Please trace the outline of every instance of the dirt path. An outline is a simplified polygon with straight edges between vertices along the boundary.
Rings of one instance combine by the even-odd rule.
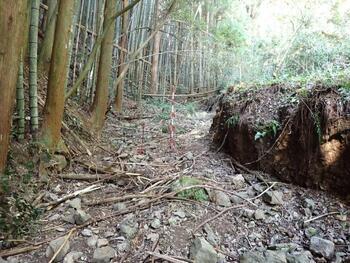
[[[44,201],[57,203],[59,199],[79,190],[94,186],[98,189],[61,203],[45,213],[34,236],[26,238],[36,243],[62,236],[70,238],[62,247],[63,239],[55,244],[51,243],[52,251],[44,244],[35,251],[10,258],[19,262],[48,262],[59,249],[58,259],[63,259],[66,251],[65,262],[110,262],[149,262],[169,255],[172,262],[216,262],[238,262],[243,253],[242,262],[322,262],[350,258],[350,225],[347,206],[335,198],[326,194],[289,185],[266,178],[270,190],[274,184],[274,192],[266,191],[267,186],[253,175],[237,170],[228,156],[217,152],[208,133],[213,115],[205,112],[200,112],[193,116],[178,113],[177,120],[176,152],[169,149],[168,134],[163,132],[166,123],[157,118],[118,121],[115,116],[110,115],[101,140],[87,145],[93,156],[78,156],[61,174],[76,176],[96,175],[97,179],[91,181],[60,179],[56,176],[45,194]],[[313,245],[312,235],[328,241],[320,248]],[[202,191],[192,187],[193,183],[204,185]],[[181,188],[189,189],[184,193],[175,195]],[[247,251],[258,251],[247,255]],[[198,179],[195,183],[189,177]],[[209,224],[201,225],[209,219]],[[149,111],[150,116],[155,116],[153,112]]]

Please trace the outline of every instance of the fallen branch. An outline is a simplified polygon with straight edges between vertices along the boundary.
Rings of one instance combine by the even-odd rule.
[[[49,203],[43,204],[41,204],[37,207],[46,207],[47,212],[48,211],[52,209],[62,203],[66,201],[74,198],[80,195],[84,194],[97,190],[101,188],[101,186],[97,185],[92,185],[88,187],[80,190],[78,190],[59,199],[55,201]]]
[[[54,261],[55,259],[60,252],[66,244],[71,236],[76,230],[74,227],[73,230],[72,228],[66,236],[64,240],[64,241],[59,248],[54,254],[50,260],[49,263],[55,262]]]
[[[115,197],[105,198],[101,200],[96,201],[92,201],[85,203],[89,206],[93,206],[110,203],[119,202],[135,198],[149,198],[153,197],[153,196],[142,194],[131,194],[133,195],[128,195]]]
[[[201,93],[189,94],[176,94],[175,97],[200,97],[208,95],[216,92],[220,90],[218,89],[214,89],[216,90],[213,90]],[[144,97],[172,97],[172,95],[162,94],[143,94]]]
[[[0,252],[0,257],[6,257],[13,256],[29,252],[39,249],[42,245],[42,244],[38,245],[34,245],[25,247],[9,249],[10,250],[5,250]]]
[[[340,212],[332,212],[324,214],[323,214],[309,219],[304,221],[304,224],[306,224],[319,219],[325,217],[329,216],[330,215],[340,214]]]
[[[187,259],[179,257],[173,257],[171,256],[158,253],[149,251],[146,252],[146,253],[156,258],[168,261],[172,263],[184,263],[188,262],[190,263],[194,263],[194,261]]]
[[[141,176],[141,174],[136,173],[120,172],[122,173],[117,173],[112,175],[106,174],[76,174],[72,173],[66,174],[62,174],[58,175],[59,177],[63,179],[76,180],[90,181],[97,180],[104,180],[115,179],[123,177],[130,177]]]

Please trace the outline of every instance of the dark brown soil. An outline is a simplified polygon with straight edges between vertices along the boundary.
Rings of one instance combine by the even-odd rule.
[[[214,134],[214,141],[223,146],[236,160],[250,168],[259,169],[271,174],[286,182],[291,182],[304,186],[326,190],[337,193],[343,198],[349,198],[350,190],[350,105],[348,101],[344,100],[338,91],[338,87],[328,87],[316,86],[309,89],[279,85],[274,85],[256,90],[248,89],[244,91],[232,89],[221,99],[212,127]],[[258,131],[267,133],[261,138],[255,138]],[[273,127],[277,128],[274,135]]]

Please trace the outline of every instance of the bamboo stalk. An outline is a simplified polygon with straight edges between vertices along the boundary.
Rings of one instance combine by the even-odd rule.
[[[39,127],[38,114],[37,86],[37,62],[38,40],[38,32],[39,14],[39,10],[40,0],[32,0],[31,11],[30,27],[29,46],[29,87],[30,109],[30,113],[31,131],[35,139],[37,131]]]

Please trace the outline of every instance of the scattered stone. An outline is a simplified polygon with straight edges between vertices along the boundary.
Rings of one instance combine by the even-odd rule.
[[[123,159],[128,157],[128,153],[123,153],[121,154],[117,157]]]
[[[303,202],[303,206],[306,208],[310,209],[311,211],[315,209],[315,205],[316,206],[314,201],[312,199],[306,198],[305,198]]]
[[[265,190],[265,188],[262,184],[256,183],[258,184],[254,184],[253,187],[253,188],[256,192],[261,193]]]
[[[171,216],[168,220],[168,224],[171,225],[176,225],[177,221],[178,221],[178,217],[176,216]]]
[[[257,225],[256,224],[254,221],[250,221],[247,227],[249,228],[253,228]]]
[[[63,227],[58,227],[54,229],[57,231],[60,232],[64,232],[67,230]]]
[[[75,224],[74,214],[74,210],[72,209],[70,209],[64,213],[62,217],[62,220],[69,223],[74,224]]]
[[[71,251],[73,252],[69,252],[64,258],[63,263],[73,263],[80,259],[83,255],[83,253],[81,252]]]
[[[157,241],[159,238],[159,234],[155,233],[151,233],[146,236],[146,240],[151,240],[152,243],[153,241],[153,243]]]
[[[321,255],[326,258],[329,259],[334,255],[335,246],[334,243],[328,240],[317,237],[312,237],[311,239],[310,246],[310,250],[316,254]]]
[[[48,258],[52,258],[52,257],[60,248],[64,242],[65,241],[65,237],[60,237],[60,238],[53,240],[49,243],[49,245],[46,250],[46,257]],[[63,260],[65,255],[67,254],[70,248],[70,243],[68,239],[65,244],[61,250],[59,252],[55,259],[55,262]]]
[[[48,218],[49,221],[54,221],[58,220],[61,216],[59,214],[55,214]]]
[[[264,256],[262,252],[254,251],[250,251],[245,253],[240,257],[240,263],[266,263],[265,257]]]
[[[282,251],[277,251],[267,250],[265,253],[265,262],[278,263],[287,263],[287,260],[286,253],[285,253]]]
[[[267,191],[263,196],[263,200],[268,203],[272,205],[283,205],[283,193],[279,191]]]
[[[68,205],[73,208],[76,209],[81,209],[81,199],[79,198],[74,198],[74,199],[68,202]]]
[[[210,226],[209,224],[205,224],[204,227],[204,231],[205,231],[207,235],[206,234],[206,238],[211,245],[216,246],[218,245],[218,238],[214,233],[214,232]]]
[[[138,230],[138,223],[134,221],[134,219],[130,217],[128,217],[119,225],[120,233],[129,239],[132,239],[136,234]]]
[[[339,214],[335,216],[337,220],[338,219],[339,221],[346,222],[347,220],[347,215],[345,214]]]
[[[295,252],[291,254],[288,253],[287,256],[287,262],[290,263],[313,263],[316,261],[313,261],[311,252],[309,251],[303,251],[299,252]]]
[[[115,256],[116,252],[113,248],[109,246],[104,246],[106,247],[97,248],[94,252],[92,262],[97,263],[109,263]]]
[[[253,218],[253,217],[255,213],[255,211],[250,209],[243,209],[243,216],[249,218],[249,219]]]
[[[257,220],[265,220],[266,218],[265,212],[263,210],[259,209],[257,209],[254,213],[254,218]]]
[[[174,211],[173,214],[174,215],[180,218],[184,219],[186,216],[185,212],[182,210],[176,210],[178,211]]]
[[[0,263],[19,263],[18,259],[14,257],[8,257],[7,260],[4,260],[1,256],[0,259]]]
[[[54,155],[52,159],[52,166],[56,168],[58,172],[62,172],[62,171],[68,164],[68,163],[64,155]]]
[[[109,238],[114,236],[116,234],[112,231],[106,231],[104,235],[106,237],[104,238]]]
[[[239,192],[241,193],[237,193],[237,194],[230,197],[230,201],[234,204],[236,205],[244,203],[246,201],[243,199],[249,199],[250,197],[248,193],[246,192]]]
[[[217,263],[217,262],[219,258],[213,246],[208,243],[203,237],[197,237],[194,241],[190,249],[190,258],[194,260],[195,262],[208,263]]]
[[[86,229],[86,228],[81,231],[82,236],[87,237],[91,237],[93,234],[91,230],[90,229]]]
[[[98,248],[103,247],[108,245],[109,243],[107,239],[103,238],[104,239],[98,239],[97,242],[97,246]]]
[[[304,232],[306,237],[308,237],[310,239],[311,237],[316,235],[318,231],[313,227],[310,227],[306,228]]]
[[[240,258],[240,263],[287,263],[287,260],[286,253],[282,251],[279,251],[268,250],[264,251],[250,251],[243,254]]]
[[[184,155],[184,159],[185,158],[188,160],[192,160],[193,158],[194,157],[192,152],[188,152]]]
[[[120,252],[125,252],[129,250],[130,248],[130,244],[128,240],[124,240],[122,241],[117,244],[117,250]]]
[[[125,204],[126,203],[117,203],[113,205],[113,210],[117,211],[121,211],[126,209],[127,208]]]
[[[73,217],[76,224],[81,225],[88,221],[90,218],[91,220],[91,216],[84,211],[80,209],[77,209],[74,214]]]
[[[220,206],[227,207],[231,206],[231,202],[229,196],[225,193],[221,191],[216,190],[208,192],[210,193],[210,199],[218,205]]]
[[[94,235],[90,237],[86,240],[88,246],[93,248],[96,247],[97,242],[98,238],[98,236]]]
[[[157,229],[161,227],[161,223],[159,219],[157,218],[155,218],[151,223],[151,228],[156,229]]]
[[[239,174],[231,178],[233,184],[235,185],[236,189],[239,189],[244,187],[245,185],[245,180],[242,174]]]

